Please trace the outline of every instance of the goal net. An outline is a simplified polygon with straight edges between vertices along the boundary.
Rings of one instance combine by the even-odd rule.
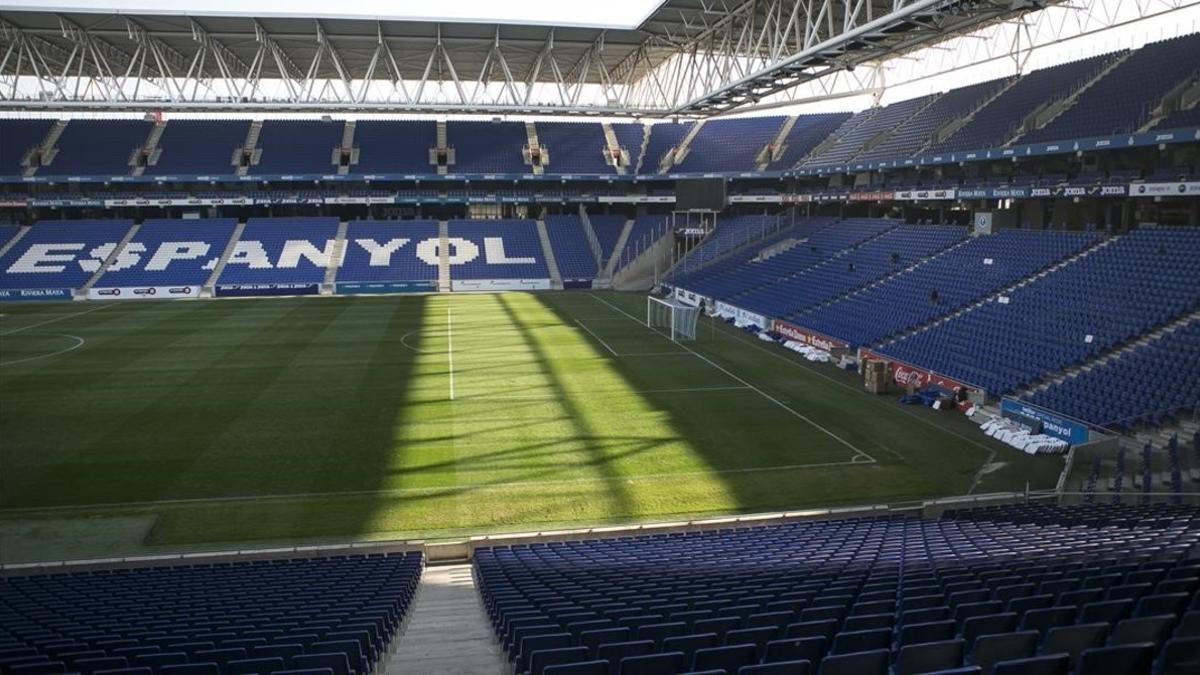
[[[700,310],[696,307],[692,307],[672,299],[665,299],[648,296],[646,325],[669,336],[673,341],[688,340],[694,340],[696,336],[696,326]]]

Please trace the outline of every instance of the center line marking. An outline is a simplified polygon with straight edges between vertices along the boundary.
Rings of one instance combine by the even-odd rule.
[[[449,398],[451,401],[455,400],[455,385],[454,374],[453,351],[453,323],[452,306],[448,300],[447,309],[447,315],[448,327],[447,331],[448,339],[448,346],[447,350],[449,375]]]

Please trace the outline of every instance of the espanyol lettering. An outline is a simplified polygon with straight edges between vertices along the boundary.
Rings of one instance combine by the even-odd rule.
[[[73,264],[87,272],[96,272],[116,251],[108,271],[115,272],[143,267],[147,272],[159,272],[192,261],[205,271],[215,269],[221,246],[205,241],[163,241],[152,250],[143,242],[130,242],[118,251],[116,242],[104,242],[90,248],[84,243],[33,243],[6,271],[10,273],[63,273]],[[284,241],[276,258],[262,241],[243,239],[235,244],[226,265],[242,265],[249,269],[296,269],[305,263],[314,267],[342,266],[348,247],[343,247],[337,260],[333,261],[336,240],[313,241],[301,239]],[[502,237],[484,237],[481,245],[463,237],[447,237],[447,263],[453,266],[468,264],[483,255],[489,265],[527,265],[537,263],[534,256],[509,256]],[[387,267],[393,264],[394,255],[415,241],[408,238],[394,238],[383,242],[364,237],[347,241],[347,246],[357,246],[369,255],[368,266]],[[439,265],[441,240],[435,237],[416,241],[411,252],[417,259],[431,266]]]

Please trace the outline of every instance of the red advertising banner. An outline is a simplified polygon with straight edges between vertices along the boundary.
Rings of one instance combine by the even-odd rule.
[[[894,381],[898,386],[905,387],[911,385],[919,389],[931,384],[950,390],[954,390],[960,387],[969,391],[980,391],[977,387],[953,379],[891,358],[868,349],[863,348],[858,351],[860,360],[870,359],[883,361],[887,362]]]
[[[850,347],[846,342],[817,333],[796,325],[776,319],[772,323],[772,330],[788,339],[806,344],[825,351],[831,351],[835,349],[846,349]]]

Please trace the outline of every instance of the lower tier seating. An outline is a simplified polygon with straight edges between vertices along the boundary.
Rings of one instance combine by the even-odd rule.
[[[888,517],[797,523],[740,529],[490,548],[476,551],[475,573],[497,636],[512,661],[514,672],[554,675],[705,672],[750,674],[763,672],[874,675],[926,673],[968,667],[972,673],[1075,673],[1082,675],[1194,672],[1200,631],[1200,562],[1188,555],[1200,540],[1200,512],[1194,507],[1041,507],[1022,506],[952,513],[941,520]]]
[[[0,582],[0,670],[7,675],[51,675],[62,673],[121,675],[243,675],[301,671],[315,675],[369,675],[390,647],[404,619],[423,568],[423,555],[415,553],[224,563],[9,577]]]

